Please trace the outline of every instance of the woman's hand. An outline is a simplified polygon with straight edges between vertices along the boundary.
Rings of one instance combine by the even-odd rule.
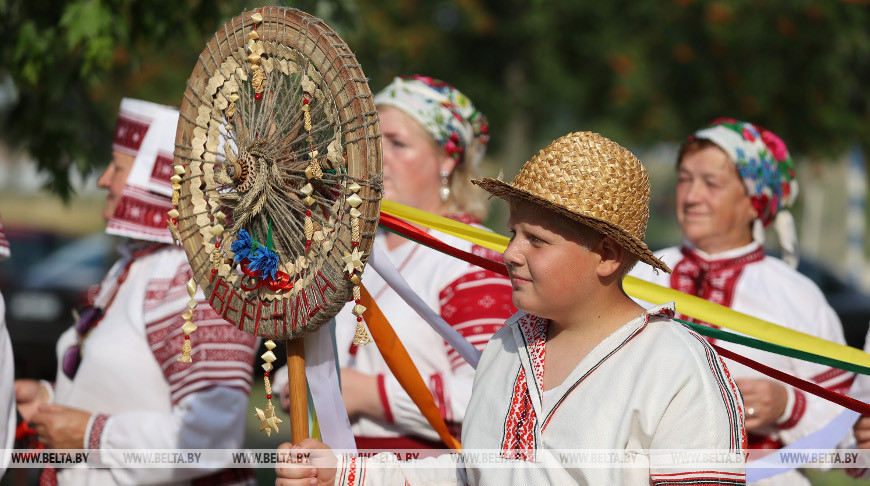
[[[870,449],[870,416],[861,416],[853,427],[853,431],[857,442],[857,447],[861,449]]]
[[[325,444],[314,439],[308,438],[295,445],[284,443],[279,446],[278,451],[280,464],[276,467],[276,486],[333,486],[336,474],[337,458]]]
[[[42,405],[32,419],[33,427],[37,434],[39,441],[44,444],[50,449],[80,449],[85,448],[85,432],[92,413],[86,411],[58,405]]]
[[[745,423],[747,432],[770,425],[774,425],[784,412],[788,399],[787,391],[783,385],[767,379],[744,379],[735,379],[738,387],[743,396],[745,409]]]

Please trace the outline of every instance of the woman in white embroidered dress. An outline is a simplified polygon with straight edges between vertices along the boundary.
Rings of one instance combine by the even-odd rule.
[[[112,162],[98,180],[98,185],[108,191],[104,213],[108,233],[125,237],[120,247],[122,257],[105,276],[92,307],[83,312],[77,324],[61,336],[57,345],[59,367],[55,384],[19,379],[15,384],[19,410],[24,420],[33,424],[39,440],[49,449],[86,449],[90,450],[240,448],[243,444],[245,416],[252,378],[256,338],[227,323],[209,306],[200,290],[195,297],[198,304],[191,319],[199,328],[190,336],[193,363],[177,362],[185,337],[180,329],[190,296],[186,288],[192,272],[184,252],[172,243],[166,213],[172,207],[169,177],[173,174],[173,153],[178,114],[176,109],[139,100],[123,99],[116,129]],[[220,469],[230,464],[214,464],[201,468],[145,468],[118,455],[99,454],[102,463],[90,468],[43,469],[39,484],[85,485],[138,484],[194,484],[225,485],[254,483],[251,469]]]
[[[470,184],[484,155],[489,136],[486,118],[461,92],[444,82],[424,76],[398,77],[375,96],[383,142],[384,196],[389,200],[466,223],[479,225],[485,214],[485,193]],[[481,351],[488,340],[516,310],[511,303],[509,282],[505,277],[469,264],[389,232],[380,232],[375,242],[412,288],[426,303]],[[337,317],[338,358],[341,365],[342,393],[358,448],[382,450],[444,448],[443,443],[390,371],[374,343],[363,346],[352,345],[356,321],[348,306]],[[363,282],[393,328],[426,382],[444,419],[454,436],[458,436],[471,392],[474,371],[374,270],[370,269],[363,274]],[[497,252],[436,231],[429,231],[432,235],[452,246],[498,261],[502,258]],[[276,375],[282,382],[287,374],[280,371]],[[287,387],[282,384],[282,397],[287,398]]]
[[[642,267],[631,273],[635,276],[730,307],[740,312],[845,345],[840,321],[816,285],[795,270],[798,255],[794,223],[787,209],[793,204],[797,194],[794,165],[785,145],[779,137],[763,127],[731,119],[719,119],[694,133],[681,148],[677,165],[676,215],[685,239],[683,245],[662,250],[655,254],[674,269],[673,275],[655,274]],[[750,449],[777,448],[787,445],[825,425],[843,409],[837,405],[771,379],[741,364],[728,362],[744,398]],[[727,342],[718,342],[721,346],[777,369],[839,392],[847,392],[854,375],[826,366],[777,355]],[[776,229],[785,261],[764,254],[764,229],[770,225]],[[802,474],[793,470],[756,483],[796,486],[810,483]]]

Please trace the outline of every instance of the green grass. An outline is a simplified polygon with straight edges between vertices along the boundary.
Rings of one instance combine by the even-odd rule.
[[[835,486],[868,485],[870,480],[859,480],[851,478],[842,470],[834,470],[826,472],[814,469],[805,471],[812,484],[815,486]]]

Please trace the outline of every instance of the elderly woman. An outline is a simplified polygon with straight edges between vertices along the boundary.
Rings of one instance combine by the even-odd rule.
[[[465,95],[445,82],[422,76],[398,77],[375,96],[382,132],[385,197],[389,200],[477,226],[485,215],[484,192],[470,184],[484,155],[489,136],[486,119]],[[510,281],[506,278],[425,247],[395,234],[382,232],[374,240],[419,297],[481,351],[489,339],[516,310],[512,305]],[[348,308],[337,317],[337,335],[343,397],[359,449],[417,449],[445,447],[411,399],[393,376],[375,345],[356,346],[352,344],[356,322]],[[427,384],[447,424],[457,437],[471,393],[474,370],[371,269],[363,275],[363,282],[394,329]],[[499,261],[501,254],[436,231],[429,231],[432,235],[452,246]]]
[[[793,203],[797,194],[794,166],[783,141],[770,131],[756,125],[731,119],[719,119],[694,133],[682,146],[677,163],[676,215],[685,239],[683,245],[662,250],[656,254],[674,270],[672,276],[638,268],[632,273],[638,277],[685,292],[777,324],[842,344],[844,339],[840,321],[816,285],[797,271],[796,234],[791,216],[787,210]],[[842,409],[828,401],[783,384],[738,363],[727,363],[744,397],[749,449],[776,448],[787,445],[827,424]],[[777,369],[840,392],[847,391],[854,375],[833,368],[721,341],[720,346]],[[766,255],[763,250],[764,228],[772,224],[779,238],[785,261]],[[810,484],[804,476],[793,470],[765,480],[761,484]]]

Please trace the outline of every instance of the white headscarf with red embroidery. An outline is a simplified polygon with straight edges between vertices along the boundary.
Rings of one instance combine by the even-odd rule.
[[[175,108],[135,99],[126,98],[122,100],[112,149],[135,156],[135,161],[114,214],[107,224],[107,233],[136,239],[166,243],[172,242],[167,213],[172,207],[171,197],[172,193],[170,178],[173,174],[174,145],[179,113]]]

